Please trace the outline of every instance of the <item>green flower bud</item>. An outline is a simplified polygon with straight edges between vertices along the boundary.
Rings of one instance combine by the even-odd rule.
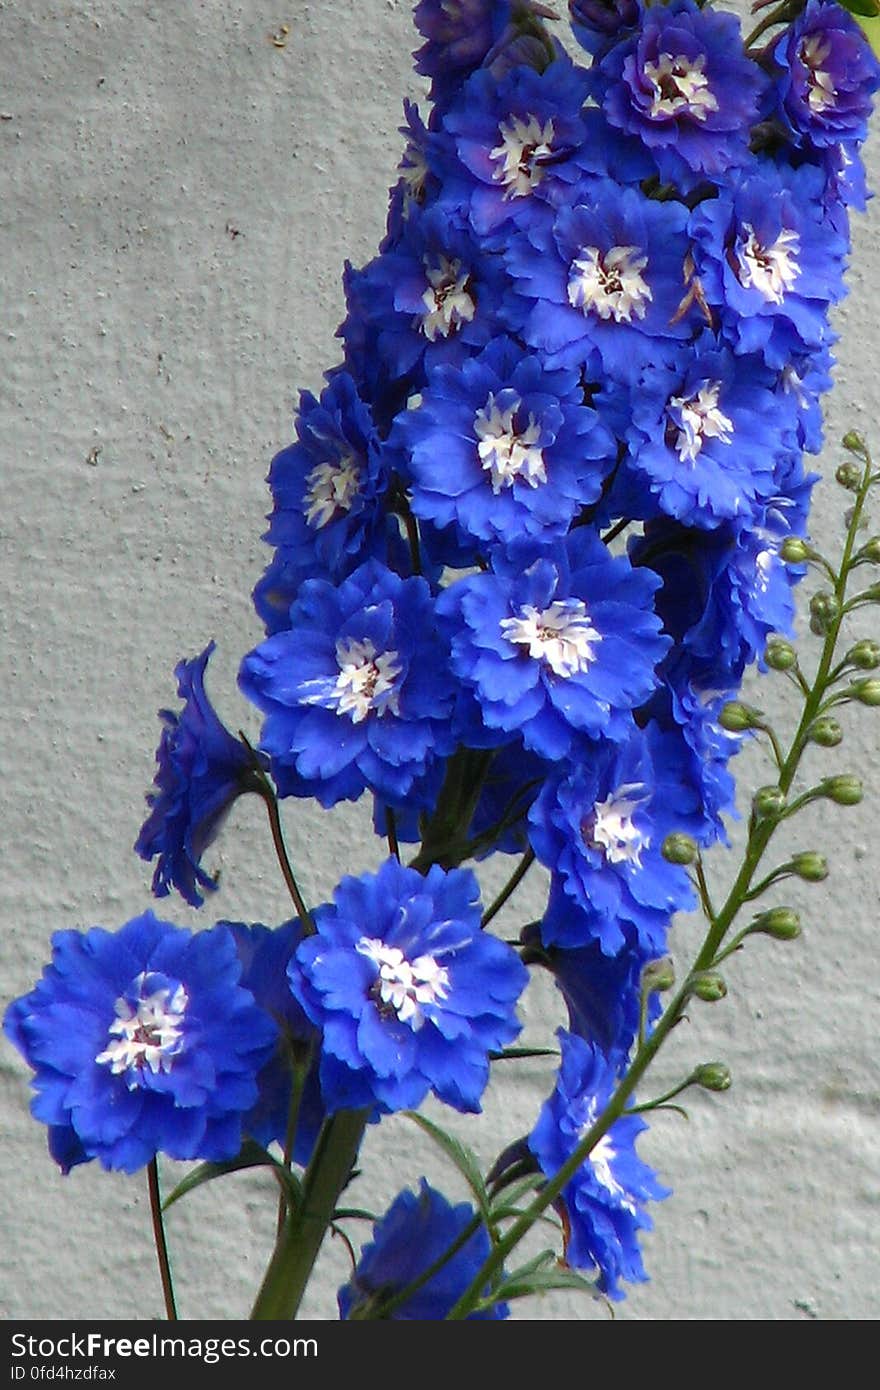
[[[840,603],[836,596],[831,591],[822,591],[813,595],[810,601],[810,627],[812,632],[817,635],[824,635],[840,615]]]
[[[859,778],[851,774],[841,774],[824,779],[820,785],[821,793],[839,805],[850,806],[858,804],[863,798],[863,786]]]
[[[836,480],[844,489],[854,492],[858,492],[862,479],[862,470],[852,461],[847,460],[840,465],[836,471]]]
[[[668,991],[675,984],[675,973],[674,964],[671,957],[667,956],[652,961],[647,964],[642,972],[641,981],[643,991],[647,994]]]
[[[808,732],[810,739],[820,746],[829,748],[838,746],[843,738],[843,730],[838,721],[833,716],[825,715],[815,719]]]
[[[758,789],[753,798],[753,808],[757,819],[777,818],[784,810],[786,805],[786,795],[778,786],[767,785]]]
[[[858,558],[873,563],[880,563],[880,536],[874,536],[867,541],[861,548],[858,553]]]
[[[780,548],[779,554],[785,563],[796,564],[802,564],[813,554],[812,550],[801,537],[788,536]]]
[[[880,678],[866,678],[851,683],[846,692],[852,698],[867,706],[874,707],[880,705]]]
[[[718,1062],[703,1063],[694,1071],[692,1079],[694,1083],[710,1091],[721,1092],[728,1090],[733,1082],[729,1068],[724,1063]]]
[[[754,728],[758,726],[762,717],[759,711],[739,701],[730,701],[723,706],[718,717],[718,722],[722,729],[732,733],[740,733]]]
[[[846,656],[846,661],[861,670],[872,670],[880,666],[880,644],[870,639],[862,639],[849,650]]]
[[[805,881],[810,882],[820,882],[827,878],[829,873],[828,863],[825,857],[814,851],[807,851],[796,854],[791,861],[792,872]]]
[[[661,852],[665,860],[670,863],[680,865],[689,865],[695,862],[698,854],[698,847],[696,842],[691,836],[681,832],[673,832],[666,836],[661,847]]]
[[[693,975],[689,982],[690,992],[702,1001],[711,1003],[719,1001],[725,997],[727,993],[726,983],[718,973],[713,971],[705,971]]]
[[[769,909],[755,918],[749,929],[749,933],[759,933],[769,935],[775,939],[784,941],[793,940],[800,936],[801,930],[800,918],[794,910],[788,907],[782,906]]]
[[[841,441],[844,448],[850,452],[860,457],[867,458],[867,451],[864,442],[856,430],[851,430],[846,433]]]
[[[785,639],[777,636],[771,636],[768,641],[765,649],[764,660],[769,668],[776,671],[788,671],[797,665],[797,654],[792,644]]]

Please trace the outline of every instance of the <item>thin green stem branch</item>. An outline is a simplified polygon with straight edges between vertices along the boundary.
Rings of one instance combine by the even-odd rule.
[[[524,854],[512,875],[483,915],[481,924],[484,928],[497,914],[512,895],[525,876],[529,869],[535,861],[535,853],[530,847]]]
[[[167,1321],[177,1321],[178,1317],[168,1250],[162,1212],[157,1160],[155,1157],[147,1164],[148,1188],[153,1231]]]

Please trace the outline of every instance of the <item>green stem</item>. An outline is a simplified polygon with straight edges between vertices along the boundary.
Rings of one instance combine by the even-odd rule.
[[[162,1214],[161,1199],[159,1184],[157,1159],[154,1157],[147,1166],[149,1196],[153,1230],[167,1320],[172,1321],[178,1320],[170,1263]]]
[[[535,853],[530,847],[525,853],[510,878],[489,907],[483,915],[481,924],[484,928],[498,913],[519,885],[535,860]]]
[[[286,849],[277,801],[274,791],[265,783],[259,791],[266,807],[276,854],[286,885],[294,903],[299,918],[302,923],[305,935],[313,934],[315,930],[311,915],[298,886]]]

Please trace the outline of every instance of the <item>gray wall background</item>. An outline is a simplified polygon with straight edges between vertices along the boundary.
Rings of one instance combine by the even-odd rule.
[[[336,361],[343,259],[362,264],[375,253],[400,147],[401,98],[420,93],[411,61],[411,0],[245,0],[0,0],[0,325],[2,672],[0,727],[4,795],[0,868],[0,995],[4,1003],[33,986],[58,927],[117,926],[148,907],[150,869],[131,853],[154,768],[159,706],[176,705],[173,665],[217,637],[209,689],[231,727],[259,728],[234,686],[238,661],[262,636],[248,596],[269,554],[259,539],[269,500],[264,480],[271,455],[289,439],[295,394]],[[651,1282],[632,1289],[621,1319],[875,1318],[880,1228],[880,1093],[877,1080],[878,722],[868,714],[848,718],[849,737],[816,771],[859,770],[871,786],[862,807],[799,819],[793,843],[830,852],[834,873],[825,886],[786,894],[807,918],[806,938],[787,948],[760,941],[730,965],[728,1001],[695,1009],[658,1064],[654,1093],[701,1061],[721,1057],[733,1068],[734,1089],[725,1096],[693,1095],[689,1122],[661,1115],[640,1148],[673,1190],[644,1246]],[[5,1040],[0,1047],[0,1244],[0,1315],[9,1318],[161,1317],[143,1177],[108,1176],[91,1164],[63,1180],[46,1154],[44,1129],[28,1117],[28,1070]],[[238,1175],[188,1198],[168,1218],[183,1316],[245,1317],[271,1244],[274,1194],[260,1176]],[[876,381],[879,205],[857,220],[850,296],[837,315],[841,342],[813,528],[817,541],[837,549],[843,504],[832,478],[844,429],[861,427],[880,453]],[[290,914],[258,807],[240,803],[210,862],[221,867],[224,885],[200,916],[172,899],[156,906],[170,921],[202,925],[219,917],[277,923]],[[313,901],[328,897],[340,872],[374,868],[380,856],[363,807],[288,806],[287,827],[304,888]],[[379,1209],[424,1171],[453,1196],[461,1189],[410,1124],[396,1116],[369,1135],[364,1166],[376,1176],[357,1196]],[[493,1082],[483,1118],[446,1117],[488,1160],[506,1140],[529,1129],[551,1083],[549,1067],[531,1062]],[[306,1315],[335,1318],[334,1292],[348,1269],[341,1241],[327,1246]],[[564,1295],[519,1308],[519,1317],[607,1318],[603,1305]],[[563,1019],[552,989],[529,996],[524,1036],[539,1042]],[[540,908],[541,878],[535,872],[521,908],[500,921],[510,931]],[[743,790],[767,780],[767,766],[754,748],[738,760]],[[756,679],[758,702],[784,713],[783,686]],[[697,935],[687,920],[674,932],[681,961]],[[712,856],[716,883],[729,877],[734,860],[721,849]],[[878,185],[877,137],[868,152]]]

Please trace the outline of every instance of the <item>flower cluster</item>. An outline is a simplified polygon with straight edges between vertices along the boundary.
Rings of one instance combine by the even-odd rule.
[[[665,954],[672,915],[692,904],[689,874],[661,852],[671,831],[712,844],[733,807],[728,761],[739,745],[717,718],[772,632],[790,628],[796,571],[779,556],[785,538],[804,535],[812,481],[803,457],[821,446],[818,404],[833,362],[829,311],[844,293],[849,208],[865,203],[859,149],[880,71],[855,22],[835,4],[811,0],[768,45],[747,47],[736,18],[693,0],[569,0],[574,34],[591,59],[579,64],[550,33],[537,0],[420,0],[418,70],[431,80],[429,113],[406,105],[406,144],[379,254],[361,269],[347,267],[340,356],[320,395],[301,395],[294,441],[271,464],[270,562],[253,595],[267,635],[241,662],[240,689],[265,717],[256,753],[221,726],[203,690],[207,652],[177,669],[184,712],[166,714],[155,792],[136,850],[158,861],[153,887],[197,905],[215,884],[200,862],[234,797],[247,790],[334,806],[370,794],[391,855],[375,873],[343,878],[329,903],[277,930],[225,924],[194,938],[144,917],[118,933],[61,934],[45,981],[7,1015],[7,1031],[37,1071],[38,1112],[62,1167],[91,1157],[130,1170],[156,1154],[228,1158],[244,1134],[283,1144],[296,1074],[296,1160],[307,1163],[324,1120],[355,1109],[375,1121],[433,1095],[460,1111],[479,1110],[492,1059],[514,1039],[527,965],[552,971],[569,1012],[556,1088],[518,1154],[527,1167],[551,1180],[599,1117],[653,1008],[640,998],[645,967]],[[392,1301],[394,1317],[444,1317],[489,1253],[484,1230],[459,1245],[474,1215],[424,1186],[397,1198],[339,1298],[343,1318]],[[626,1117],[610,1128],[558,1197],[568,1264],[589,1271],[611,1298],[643,1273],[637,1234],[651,1224],[644,1203],[666,1194],[633,1149],[642,1123]],[[483,928],[476,877],[461,864],[496,852],[537,858],[550,872],[546,911],[514,947]],[[400,843],[422,842],[405,868]]]

